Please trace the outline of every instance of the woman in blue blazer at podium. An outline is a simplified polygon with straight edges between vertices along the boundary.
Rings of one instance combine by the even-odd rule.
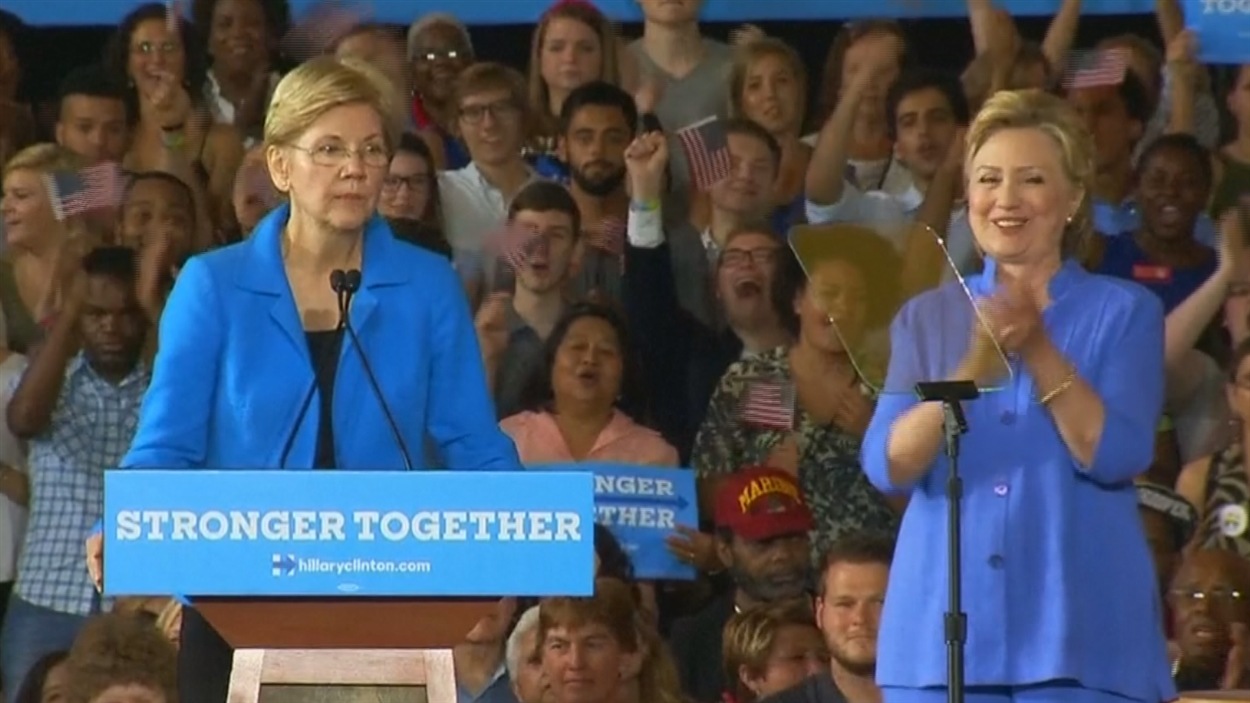
[[[158,353],[133,445],[121,464],[126,468],[299,469],[394,470],[427,467],[427,438],[438,455],[437,466],[455,469],[513,470],[520,467],[514,445],[498,428],[467,303],[456,275],[444,258],[395,239],[375,210],[392,149],[400,137],[395,96],[371,67],[349,60],[321,56],[293,70],[276,87],[265,123],[266,158],[273,182],[290,200],[259,223],[248,241],[191,259],[181,272],[161,318]],[[225,703],[231,657],[228,647],[191,608],[185,615],[179,677],[182,703]],[[339,297],[329,281],[334,270],[359,270],[362,276],[348,316],[356,337],[341,331]],[[371,366],[377,387],[367,378]]]

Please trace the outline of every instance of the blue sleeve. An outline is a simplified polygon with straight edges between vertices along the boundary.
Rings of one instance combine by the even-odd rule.
[[[455,470],[513,470],[522,468],[513,442],[498,426],[493,402],[488,391],[479,345],[465,297],[450,267],[435,268],[440,276],[423,284],[429,297],[433,302],[430,324],[432,350],[427,402],[427,431],[439,448],[447,468]]]
[[[159,324],[159,343],[149,387],[142,404],[138,425],[129,450],[120,463],[123,468],[163,469],[201,467],[207,455],[208,429],[218,377],[224,333],[220,302],[212,274],[207,264],[199,258],[192,258],[181,271],[168,299]]]
[[[1104,407],[1104,425],[1090,467],[1076,467],[1098,483],[1112,485],[1127,482],[1149,469],[1154,455],[1154,437],[1164,400],[1164,327],[1162,305],[1158,298],[1143,289],[1134,293],[1128,311],[1116,311],[1108,333],[1097,345],[1098,367],[1084,371]]]
[[[908,493],[913,485],[894,485],[889,476],[888,447],[894,424],[900,417],[919,402],[913,393],[896,392],[910,380],[922,378],[915,333],[910,322],[915,301],[902,309],[892,324],[890,332],[890,357],[885,386],[886,391],[879,395],[875,409],[861,446],[861,463],[870,482],[883,493],[895,495]]]

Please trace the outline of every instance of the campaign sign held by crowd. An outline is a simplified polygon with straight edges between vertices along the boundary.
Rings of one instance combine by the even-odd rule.
[[[1187,25],[1196,35],[1199,61],[1208,64],[1230,64],[1239,65],[1250,61],[1250,0],[1183,0],[1183,10]]]
[[[589,595],[593,588],[593,478],[583,472],[531,472],[171,471],[113,470],[105,476],[105,586],[107,595],[147,595],[173,593],[188,596],[499,596]]]
[[[698,529],[698,505],[694,472],[687,469],[659,468],[626,464],[580,463],[540,467],[546,470],[594,472],[595,521],[609,528],[631,558],[636,577],[643,579],[693,580],[696,575],[693,567],[680,561],[669,552],[665,543],[679,525]]]

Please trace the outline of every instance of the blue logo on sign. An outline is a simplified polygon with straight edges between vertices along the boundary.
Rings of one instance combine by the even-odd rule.
[[[590,595],[593,587],[594,478],[584,472],[407,472],[170,471],[112,470],[105,473],[105,586],[107,595],[166,593],[188,596],[312,596],[354,594],[369,596],[515,596]],[[561,564],[559,569],[533,569],[534,564]]]
[[[297,562],[293,554],[273,554],[273,576],[277,577],[285,575],[288,576],[294,575],[297,566]]]

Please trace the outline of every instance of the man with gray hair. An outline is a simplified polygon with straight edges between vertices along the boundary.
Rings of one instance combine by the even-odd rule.
[[[538,639],[540,607],[536,605],[524,611],[506,642],[506,664],[513,692],[519,703],[550,703],[549,688],[544,680]]]

